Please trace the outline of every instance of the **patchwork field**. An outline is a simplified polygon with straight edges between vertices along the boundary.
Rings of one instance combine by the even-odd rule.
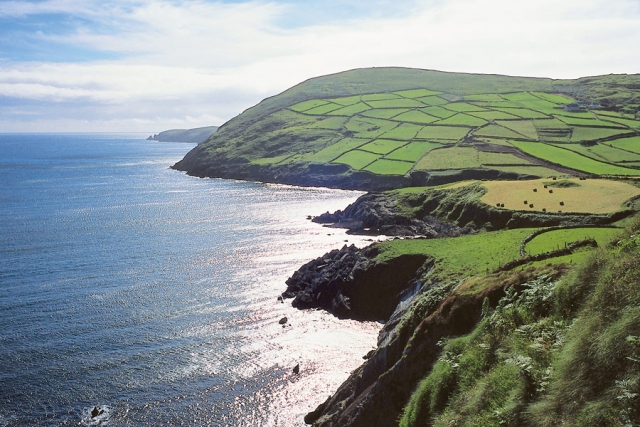
[[[640,121],[618,113],[582,107],[577,111],[565,109],[566,105],[576,103],[573,99],[561,94],[536,91],[526,92],[474,94],[463,96],[422,88],[409,90],[303,101],[273,115],[277,118],[285,112],[319,120],[315,127],[332,131],[337,137],[332,144],[314,149],[295,157],[273,157],[271,163],[310,162],[329,162],[346,164],[357,170],[366,170],[378,174],[406,174],[414,170],[492,169],[506,172],[544,177],[561,174],[552,168],[559,166],[587,174],[619,176],[640,176]],[[477,141],[486,144],[481,153],[476,146]],[[530,156],[513,156],[518,152]]]

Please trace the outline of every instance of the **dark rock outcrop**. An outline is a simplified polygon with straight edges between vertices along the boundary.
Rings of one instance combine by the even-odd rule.
[[[294,298],[293,306],[301,309],[314,308],[322,308],[341,318],[350,318],[360,320],[388,320],[401,299],[402,293],[406,290],[410,280],[427,259],[426,255],[402,255],[386,262],[376,261],[377,249],[371,247],[363,249],[345,245],[342,249],[332,251],[325,255],[304,265],[287,280],[287,290],[283,295],[287,298]]]
[[[383,427],[397,425],[397,420],[402,410],[408,401],[419,380],[427,374],[440,353],[439,341],[442,337],[463,335],[470,332],[480,319],[482,305],[485,298],[489,300],[491,306],[495,306],[500,298],[506,293],[504,285],[497,285],[486,289],[481,293],[470,295],[452,294],[439,304],[438,308],[422,321],[411,337],[397,338],[388,343],[381,343],[372,358],[356,369],[340,387],[336,393],[310,414],[309,419],[313,419],[315,427],[336,427],[340,426],[361,427]]]
[[[349,234],[381,235],[394,236],[419,236],[429,238],[447,236],[455,236],[468,233],[472,229],[464,229],[451,222],[441,221],[432,216],[426,215],[420,218],[412,216],[401,209],[396,196],[388,193],[369,193],[360,197],[343,211],[339,210],[333,213],[327,212],[311,219],[317,223],[328,224],[332,227],[348,229]]]

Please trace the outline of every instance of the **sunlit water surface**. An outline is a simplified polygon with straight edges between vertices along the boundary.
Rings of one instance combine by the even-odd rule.
[[[304,425],[302,416],[327,398],[362,361],[361,356],[374,347],[379,324],[341,321],[322,311],[299,311],[275,299],[286,287],[284,282],[301,264],[345,244],[365,245],[370,242],[311,223],[306,216],[343,208],[360,193],[194,178],[170,169],[194,144],[150,142],[133,135],[57,135],[0,135],[0,426],[28,425],[41,426],[87,425],[282,426]],[[287,315],[291,326],[283,328],[277,321]],[[96,406],[105,412],[92,419],[90,412]],[[302,368],[299,376],[290,371],[298,362]]]

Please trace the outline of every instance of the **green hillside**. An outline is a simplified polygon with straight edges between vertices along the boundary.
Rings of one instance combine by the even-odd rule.
[[[151,140],[165,142],[180,142],[199,143],[208,139],[211,135],[217,131],[218,127],[216,126],[207,126],[209,127],[204,127],[189,129],[174,129],[168,130],[149,136],[146,140]]]
[[[389,188],[424,183],[426,177],[448,175],[455,177],[463,170],[475,170],[479,178],[510,177],[539,177],[568,174],[640,176],[640,150],[635,147],[640,138],[640,123],[634,98],[640,75],[605,76],[566,81],[548,79],[468,74],[397,68],[377,68],[350,71],[309,80],[262,102],[228,122],[175,166],[194,175],[366,189],[374,187]]]

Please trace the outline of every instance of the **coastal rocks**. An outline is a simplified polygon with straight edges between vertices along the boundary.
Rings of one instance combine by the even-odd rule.
[[[336,427],[340,426],[361,427],[383,427],[397,424],[397,419],[419,380],[427,374],[440,353],[438,343],[443,337],[464,335],[471,331],[480,319],[483,302],[486,298],[491,306],[495,306],[500,298],[505,294],[506,285],[501,283],[490,287],[479,293],[470,295],[451,294],[421,321],[418,326],[409,336],[396,337],[389,342],[381,343],[370,359],[357,369],[350,376],[330,398],[308,415],[315,427]]]
[[[285,317],[283,317],[279,320],[279,324],[281,325],[285,325],[288,321],[288,319],[285,315]]]
[[[283,295],[287,298],[294,298],[292,305],[301,309],[322,308],[341,318],[349,318],[359,320],[388,320],[400,301],[401,295],[406,289],[410,280],[427,259],[426,255],[403,255],[385,262],[376,261],[377,252],[375,248],[358,249],[353,245],[345,246],[341,249],[332,251],[325,255],[304,265],[287,280],[287,290]]]
[[[300,371],[300,365],[298,364],[296,364],[292,370],[292,371],[295,375],[299,375]]]
[[[333,227],[348,229],[350,234],[361,234],[399,236],[414,236],[435,237],[438,233],[426,222],[418,219],[409,217],[401,213],[398,208],[396,199],[384,193],[369,193],[362,196],[355,202],[347,207],[344,212],[339,210],[333,213],[328,212],[312,219],[315,223],[329,224]]]
[[[99,409],[98,407],[94,407],[91,412],[91,418],[95,418],[101,415],[105,412],[104,409]]]

